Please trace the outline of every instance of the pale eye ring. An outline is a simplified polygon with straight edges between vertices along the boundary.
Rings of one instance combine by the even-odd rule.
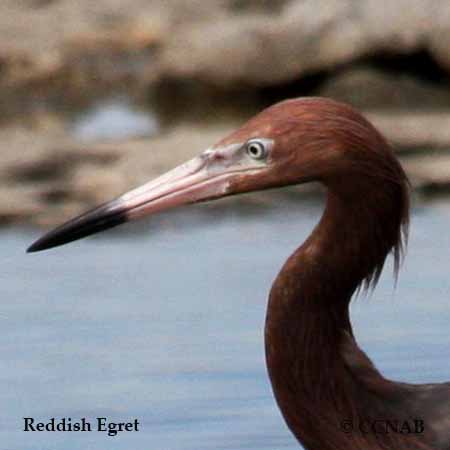
[[[257,140],[253,140],[246,143],[246,151],[249,156],[253,159],[260,160],[264,159],[267,155],[267,150],[263,142]]]

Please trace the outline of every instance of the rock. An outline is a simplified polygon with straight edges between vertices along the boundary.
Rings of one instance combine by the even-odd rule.
[[[438,85],[415,78],[409,75],[388,73],[380,70],[362,66],[363,67],[355,67],[333,76],[324,83],[317,92],[318,95],[328,97],[351,104],[359,109],[367,110],[374,109],[390,109],[405,110],[409,112],[442,109],[450,110],[450,87]]]
[[[187,126],[176,127],[168,133],[152,139],[137,139],[105,144],[84,144],[78,143],[69,137],[54,130],[34,130],[17,125],[9,128],[0,129],[0,141],[4,143],[4,153],[0,167],[0,223],[23,222],[45,225],[53,225],[80,213],[88,208],[110,199],[161,174],[176,165],[201,152],[236,125],[211,126],[207,128]]]
[[[403,166],[408,173],[411,181],[414,187],[428,193],[443,192],[450,192],[450,155],[426,155],[419,157],[411,157],[403,160]]]
[[[103,0],[94,3],[84,0],[75,3],[68,0],[46,2],[38,6],[33,2],[8,0],[0,2],[0,90],[0,114],[18,115],[26,109],[40,108],[57,103],[65,105],[89,100],[112,87],[130,91],[139,87],[141,83],[149,81],[157,72],[154,67],[156,61],[153,55],[160,42],[165,22],[164,7],[157,8],[159,14],[151,14],[146,1],[123,2]],[[142,10],[147,10],[149,14],[141,15]]]
[[[433,29],[430,33],[429,39],[427,47],[432,55],[441,66],[450,72],[450,54],[449,50],[450,34],[450,2],[442,2],[438,9],[440,13],[436,15],[432,25]]]
[[[341,74],[332,76],[320,93],[346,100],[366,110],[369,117],[407,158],[411,151],[423,153],[431,148],[440,148],[437,160],[408,159],[405,164],[417,185],[447,186],[449,169],[444,149],[450,149],[450,92],[443,79],[439,87],[404,76],[399,78],[363,67],[344,70],[354,60],[358,64],[380,54],[404,55],[427,51],[450,74],[450,2],[437,0],[399,0],[387,3],[376,0],[212,0],[95,0],[2,0],[0,4],[0,135],[2,157],[0,163],[0,222],[20,221],[52,225],[148,180],[205,149],[258,109],[268,87],[276,88],[318,72],[332,74],[337,67]],[[157,105],[163,128],[161,135],[147,139],[117,139],[104,143],[82,142],[73,133],[74,114],[100,97],[116,95],[124,92],[142,105],[150,98]]]
[[[190,123],[178,125],[155,137],[103,143],[86,144],[78,142],[56,127],[44,127],[40,129],[18,125],[0,129],[0,140],[3,144],[2,162],[0,166],[0,223],[25,222],[48,226],[55,225],[94,206],[148,181],[205,150],[236,127],[236,122],[220,122],[201,126]],[[369,117],[394,143],[409,147],[419,142],[422,150],[433,144],[441,144],[450,148],[450,115],[434,116],[402,115],[398,113],[382,114],[378,111]],[[416,155],[412,158],[406,153],[404,161],[415,187],[422,188],[444,189],[449,185],[450,173],[450,162],[448,154],[439,154],[434,156]],[[263,204],[278,197],[263,195],[255,195],[242,198],[243,202]],[[316,187],[278,193],[289,197],[317,191]]]
[[[82,0],[26,1],[4,0],[0,4],[0,94],[22,93],[22,100],[27,101],[25,93],[49,91],[70,94],[72,89],[80,95],[88,95],[103,85],[130,90],[166,78],[191,78],[213,85],[230,87],[244,83],[251,86],[271,85],[297,79],[310,72],[327,70],[362,57],[382,53],[404,54],[426,49],[445,69],[450,69],[450,5],[440,0],[400,0],[386,4],[377,0],[295,0],[291,1],[215,0],[208,1],[120,0]]]
[[[415,113],[401,112],[372,112],[366,113],[367,118],[387,137],[400,152],[413,149],[425,152],[431,149],[448,149],[450,152],[450,110],[439,112],[419,112]]]
[[[2,161],[0,165],[0,221],[19,221],[39,223],[42,216],[52,216],[52,211],[55,205],[66,207],[73,200],[79,203],[78,194],[71,188],[70,181],[74,172],[80,165],[85,167],[111,165],[118,158],[118,152],[111,149],[107,150],[102,145],[94,151],[76,144],[66,135],[63,129],[48,128],[44,127],[40,129],[17,124],[6,127],[0,128],[0,142],[2,142]],[[92,198],[83,198],[81,206],[88,205]]]
[[[31,222],[30,218],[38,214],[42,207],[42,203],[37,198],[35,186],[9,186],[2,183],[0,185],[0,225],[11,224],[9,223]]]
[[[374,0],[300,0],[286,3],[278,14],[265,14],[253,12],[238,15],[234,14],[199,22],[181,24],[177,33],[173,33],[163,49],[162,58],[165,72],[170,75],[197,79],[223,86],[235,83],[244,83],[256,85],[266,85],[293,80],[313,71],[325,70],[362,57],[385,52],[401,54],[410,53],[426,48],[440,61],[447,62],[450,39],[450,22],[447,3],[436,0],[401,0],[387,4]]]

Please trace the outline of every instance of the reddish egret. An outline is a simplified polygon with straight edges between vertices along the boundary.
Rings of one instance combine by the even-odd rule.
[[[349,317],[349,301],[358,288],[372,288],[377,282],[388,254],[392,253],[397,273],[405,244],[409,214],[409,191],[407,178],[386,140],[362,115],[347,105],[323,98],[304,98],[284,101],[264,110],[228,136],[195,158],[151,182],[62,225],[35,242],[27,251],[33,252],[60,245],[154,212],[184,204],[198,202],[246,192],[319,180],[328,190],[324,215],[307,240],[288,258],[271,289],[265,328],[266,361],[275,397],[288,425],[298,440],[309,450],[429,449],[450,450],[450,383],[417,385],[396,382],[385,379],[356,343]]]

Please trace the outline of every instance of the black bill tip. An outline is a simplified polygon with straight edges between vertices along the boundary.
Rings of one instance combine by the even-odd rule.
[[[127,222],[127,216],[124,209],[116,206],[111,202],[87,212],[67,222],[46,234],[36,241],[27,249],[27,253],[37,252],[59,246],[74,241]]]

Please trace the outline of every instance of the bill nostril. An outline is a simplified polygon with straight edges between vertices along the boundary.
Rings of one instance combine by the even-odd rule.
[[[215,161],[222,161],[226,159],[224,154],[220,152],[217,151],[211,155],[211,159]]]

